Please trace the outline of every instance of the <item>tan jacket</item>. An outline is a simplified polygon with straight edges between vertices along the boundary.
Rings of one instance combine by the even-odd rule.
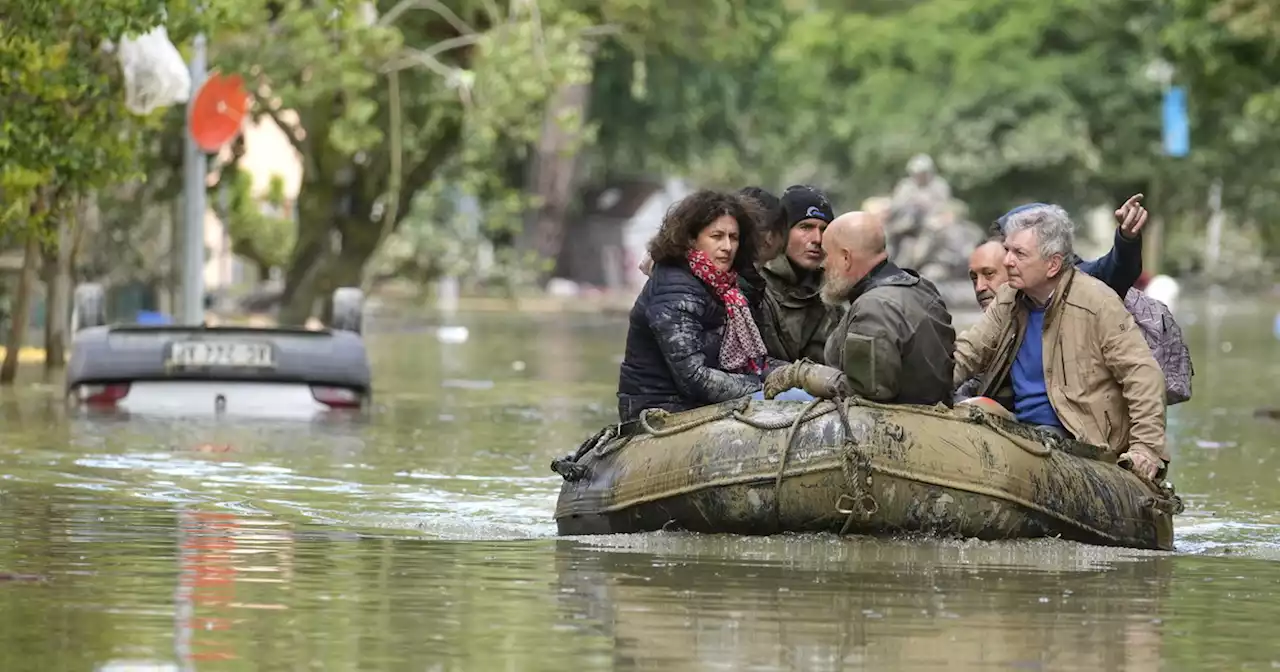
[[[1163,375],[1132,317],[1108,285],[1070,267],[1060,283],[1045,316],[1043,343],[1045,379],[1049,400],[1063,425],[1078,440],[1112,449],[1117,455],[1134,447],[1146,447],[1166,462],[1164,384]],[[978,324],[957,338],[954,377],[956,386],[976,373],[982,375],[979,395],[992,397],[1006,382],[1025,330],[1030,300],[1008,284],[999,293]]]

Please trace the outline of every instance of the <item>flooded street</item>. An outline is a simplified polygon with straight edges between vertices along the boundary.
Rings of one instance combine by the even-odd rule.
[[[1195,399],[1168,412],[1172,477],[1188,508],[1177,520],[1177,554],[1149,553],[1056,542],[978,543],[797,536],[762,538],[668,534],[572,539],[556,538],[552,512],[561,480],[547,466],[616,416],[614,393],[625,328],[621,316],[473,314],[457,318],[470,332],[465,343],[443,343],[436,335],[437,320],[382,317],[368,336],[377,392],[371,419],[291,423],[74,416],[62,408],[59,383],[20,386],[0,398],[0,670],[190,669],[531,670],[651,669],[662,670],[1012,669],[1039,670],[1271,669],[1280,665],[1280,643],[1272,635],[1280,615],[1280,421],[1254,417],[1257,407],[1280,407],[1280,343],[1272,328],[1280,303],[1184,301],[1177,312],[1196,360]]]

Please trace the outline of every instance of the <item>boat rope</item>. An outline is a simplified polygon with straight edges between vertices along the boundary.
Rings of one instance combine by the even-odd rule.
[[[803,411],[798,414],[790,426],[780,457],[779,465],[774,484],[774,500],[773,515],[775,524],[780,524],[780,492],[789,455],[796,438],[799,434],[798,430],[808,415],[812,411],[820,404],[824,403],[823,399],[815,398],[807,404]],[[841,407],[837,402],[836,406]]]
[[[620,430],[620,425],[608,425],[583,442],[571,456],[553,459],[551,465],[551,469],[567,481],[578,481],[587,474],[587,466],[579,462],[581,458],[593,449],[618,437]]]
[[[983,425],[1028,453],[1043,458],[1052,454],[1053,443],[1065,444],[1054,437],[1044,436],[1040,442],[1011,431],[993,416],[975,407],[970,407],[961,415],[943,405],[931,406],[896,405],[879,403],[856,396],[834,399],[813,399],[794,419],[760,420],[747,414],[752,399],[746,397],[716,413],[708,414],[678,425],[655,427],[653,421],[672,414],[662,409],[646,409],[640,413],[636,423],[644,433],[657,438],[672,436],[704,425],[730,418],[757,429],[768,431],[790,429],[779,471],[781,475],[799,426],[832,412],[839,413],[848,437],[851,433],[847,407],[852,406],[945,419],[960,420]],[[597,457],[602,457],[628,443],[629,433],[622,432],[622,425],[610,425],[586,440],[573,455],[554,459],[550,468],[568,481],[580,480],[587,474],[587,468],[579,462],[591,449],[603,446],[608,450],[598,451]],[[1069,450],[1079,456],[1098,458],[1098,454],[1082,454],[1077,450]],[[832,403],[824,407],[826,400]]]
[[[764,421],[748,416],[742,412],[735,412],[733,418],[742,423],[757,429],[766,430],[777,430],[791,427],[796,423],[802,424],[823,416],[837,410],[837,404],[833,403],[832,407],[820,410],[815,409],[828,399],[816,399],[808,404],[805,409],[793,420],[782,419],[773,421]]]
[[[847,516],[840,530],[839,535],[845,535],[856,520],[864,522],[880,510],[878,503],[872,494],[873,478],[869,460],[856,450],[856,444],[853,438],[852,425],[848,417],[848,405],[857,403],[856,398],[837,405],[844,435],[844,445],[845,454],[844,467],[848,466],[850,456],[856,456],[857,467],[853,473],[846,473],[846,480],[855,492],[851,494],[842,494],[835,502],[836,511]],[[847,498],[851,504],[845,508],[841,505]]]
[[[641,428],[645,433],[655,437],[663,437],[670,436],[684,432],[702,425],[733,417],[748,407],[750,402],[750,397],[743,397],[738,403],[718,413],[705,415],[694,419],[687,422],[669,427],[656,428],[651,425],[650,417],[660,417],[671,414],[667,410],[655,408],[646,409],[639,414],[638,421]]]
[[[867,468],[871,471],[898,478],[985,496],[1006,501],[1032,510],[1082,530],[1118,545],[1124,545],[1122,538],[1081,522],[1035,502],[1022,498],[999,489],[975,483],[956,482],[946,478],[929,475],[924,475],[879,464],[867,463]]]

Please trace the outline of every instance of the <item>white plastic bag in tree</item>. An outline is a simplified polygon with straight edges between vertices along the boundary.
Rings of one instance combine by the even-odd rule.
[[[125,82],[126,106],[131,112],[141,115],[147,114],[158,108],[185,102],[190,98],[191,80],[187,66],[177,48],[169,39],[165,28],[160,26],[141,36],[123,38],[119,46],[119,57]]]

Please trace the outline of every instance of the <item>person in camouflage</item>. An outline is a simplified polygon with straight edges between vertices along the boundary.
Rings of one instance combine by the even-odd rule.
[[[907,167],[908,176],[898,182],[893,193],[892,206],[894,210],[914,207],[929,212],[946,203],[951,199],[951,190],[946,180],[937,174],[936,166],[928,154],[918,154],[909,161]]]
[[[890,202],[887,231],[892,260],[900,266],[917,269],[926,277],[939,280],[963,273],[964,260],[963,250],[968,248],[966,234],[970,233],[965,226],[958,226],[957,215],[951,206],[951,191],[948,183],[938,174],[932,159],[926,154],[917,154],[907,165],[908,175],[897,184]]]

